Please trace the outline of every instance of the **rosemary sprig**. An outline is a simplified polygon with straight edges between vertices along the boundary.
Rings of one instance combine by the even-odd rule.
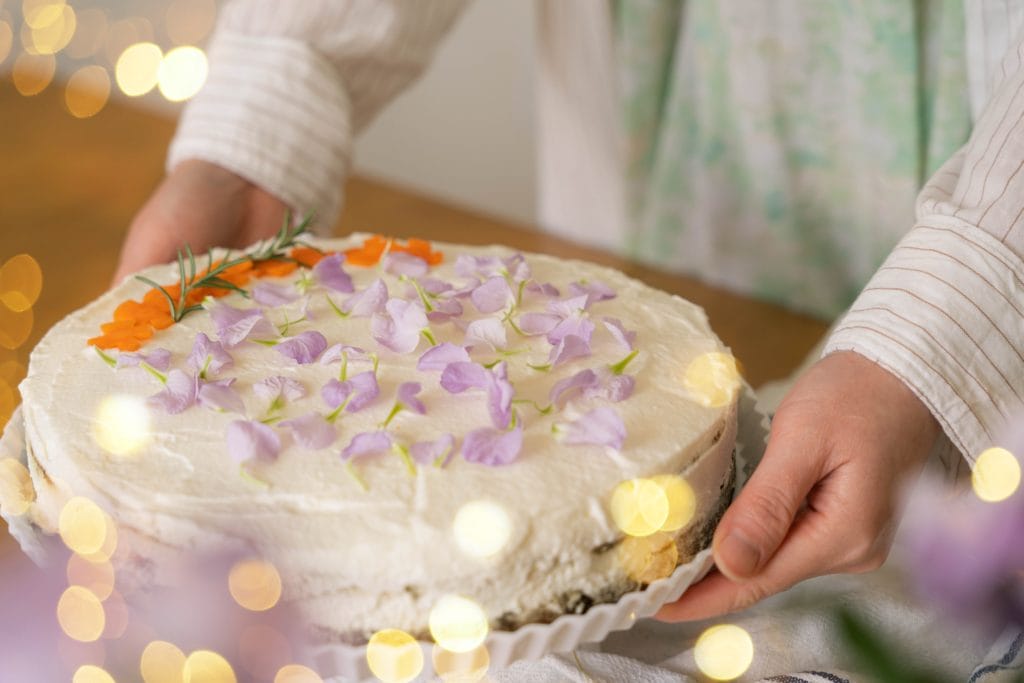
[[[223,289],[237,292],[246,297],[250,296],[247,291],[220,276],[227,270],[249,260],[255,263],[271,260],[290,260],[285,251],[297,245],[309,246],[297,238],[308,232],[313,218],[312,213],[300,223],[292,227],[290,214],[286,213],[282,227],[273,237],[258,244],[256,248],[235,258],[230,258],[230,250],[226,252],[220,263],[214,266],[212,248],[207,255],[207,269],[201,277],[198,272],[195,256],[189,244],[177,252],[177,262],[179,274],[179,293],[176,301],[166,287],[145,276],[137,275],[135,277],[161,293],[167,301],[172,319],[177,322],[190,313],[203,307],[199,304],[187,305],[189,294],[196,289],[205,288]]]

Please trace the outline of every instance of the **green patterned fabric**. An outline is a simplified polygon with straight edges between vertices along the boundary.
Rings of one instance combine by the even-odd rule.
[[[966,140],[970,126],[964,48],[964,11],[960,0],[613,0],[616,49],[628,153],[629,253],[639,259],[829,319],[846,308],[900,237],[912,226],[915,194],[928,176]]]

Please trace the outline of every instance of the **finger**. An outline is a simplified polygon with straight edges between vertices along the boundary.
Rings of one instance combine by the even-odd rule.
[[[804,422],[778,417],[773,427],[763,460],[723,517],[715,533],[713,544],[716,566],[727,577],[734,580],[743,580],[757,575],[781,545],[812,487],[823,475],[823,462],[827,445],[817,432],[806,430]]]

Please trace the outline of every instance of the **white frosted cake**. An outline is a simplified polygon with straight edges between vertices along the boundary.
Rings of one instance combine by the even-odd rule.
[[[55,533],[65,502],[79,495],[95,502],[115,520],[121,538],[115,562],[121,587],[162,585],[165,560],[181,553],[230,548],[273,562],[283,579],[283,601],[297,607],[315,634],[327,641],[362,642],[381,629],[399,629],[428,638],[428,618],[439,599],[456,594],[480,605],[492,629],[512,629],[616,599],[660,576],[705,546],[732,492],[737,387],[701,384],[729,356],[698,307],[602,266],[503,249],[393,241],[359,235],[294,250],[289,234],[257,253],[273,259],[234,266],[186,297],[169,288],[175,311],[153,284],[169,285],[191,276],[191,262],[155,267],[124,283],[54,326],[33,352],[21,393],[31,490],[21,516],[44,533]],[[647,487],[658,500],[629,503]]]

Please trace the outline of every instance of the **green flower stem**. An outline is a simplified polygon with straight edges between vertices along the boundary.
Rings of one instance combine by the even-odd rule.
[[[388,415],[385,420],[378,425],[379,428],[383,429],[387,427],[391,422],[404,408],[403,404],[396,401]]]
[[[163,384],[166,384],[167,380],[167,376],[156,369],[147,363],[141,361],[139,365]]]
[[[117,363],[115,359],[105,352],[97,347],[94,346],[93,348],[99,356],[106,364],[112,368],[116,368]]]
[[[392,449],[403,461],[410,476],[416,476],[416,467],[407,448],[403,445],[395,443]]]
[[[416,291],[427,313],[435,310],[426,291],[425,291],[417,280],[405,275],[401,275],[400,281],[408,283],[412,285]]]
[[[622,375],[628,365],[638,354],[638,350],[636,348],[628,355],[616,363],[609,366],[610,370],[616,375]]]
[[[437,346],[438,342],[428,327],[421,330],[421,333],[427,340],[432,346]]]
[[[242,479],[248,483],[256,486],[264,490],[270,490],[270,483],[263,480],[257,477],[247,470],[243,463],[239,467],[239,473]]]
[[[325,298],[328,304],[333,310],[340,318],[345,319],[349,317],[349,315],[341,310],[334,302],[329,295],[325,294]]]
[[[512,404],[526,404],[530,405],[542,415],[548,415],[553,409],[553,404],[547,406],[542,408],[536,401],[528,399],[513,399]]]
[[[369,492],[369,487],[365,481],[356,470],[352,462],[350,461],[345,464],[345,471],[364,492]]]

